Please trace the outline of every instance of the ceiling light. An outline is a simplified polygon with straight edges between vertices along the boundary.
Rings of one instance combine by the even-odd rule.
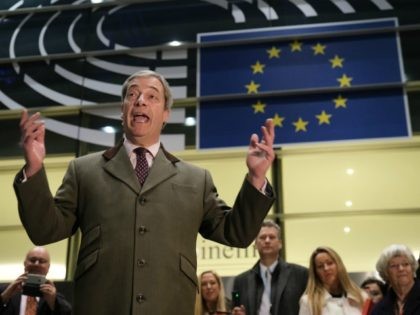
[[[170,44],[167,45],[174,47],[180,46],[181,44],[181,42],[176,40],[174,40],[168,43]]]
[[[105,126],[100,129],[106,133],[113,134],[117,133],[116,132],[116,128],[111,126]]]
[[[196,124],[196,119],[193,117],[186,117],[185,122],[185,124],[184,122],[185,126],[195,126]]]

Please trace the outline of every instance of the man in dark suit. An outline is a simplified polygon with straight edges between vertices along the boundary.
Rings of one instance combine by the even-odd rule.
[[[281,234],[280,228],[273,220],[265,220],[255,241],[255,245],[260,255],[260,260],[249,270],[239,275],[235,278],[233,287],[239,294],[241,306],[234,309],[232,314],[263,315],[298,315],[299,311],[299,299],[304,292],[307,284],[308,272],[306,268],[295,264],[288,263],[281,259],[279,253],[282,247]]]
[[[27,314],[22,310],[30,307],[28,302],[32,297],[32,295],[27,295],[22,293],[23,287],[28,278],[28,274],[33,274],[46,276],[49,270],[50,264],[50,256],[47,250],[42,247],[35,247],[27,253],[24,263],[24,273],[6,287],[0,288],[0,315],[12,315]],[[40,297],[35,299],[33,303],[37,315],[70,315],[72,311],[71,306],[62,295],[58,293],[53,282],[47,279],[46,282],[39,287]]]
[[[270,118],[261,128],[262,138],[255,134],[251,136],[246,160],[248,171],[233,207],[229,207],[219,196],[209,172],[178,159],[164,149],[160,142],[161,130],[169,118],[172,101],[171,90],[166,80],[158,73],[151,71],[140,71],[127,78],[122,89],[122,120],[124,132],[123,141],[107,151],[90,154],[71,161],[61,186],[54,197],[50,193],[43,163],[45,156],[45,126],[39,119],[39,113],[30,116],[24,111],[20,122],[26,166],[16,175],[14,186],[18,201],[20,218],[31,240],[36,244],[44,244],[58,241],[71,235],[79,228],[82,234],[75,277],[73,308],[76,315],[105,314],[192,314],[198,289],[196,247],[197,232],[209,239],[230,246],[247,247],[257,235],[259,228],[274,200],[273,191],[265,176],[274,159],[274,124]]]

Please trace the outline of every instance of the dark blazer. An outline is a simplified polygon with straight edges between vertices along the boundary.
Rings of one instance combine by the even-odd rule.
[[[19,181],[20,173],[15,179],[14,186],[18,201],[20,218],[32,242],[39,245],[55,242],[68,237],[80,228],[82,235],[74,281],[74,313],[78,315],[135,314],[147,315],[156,314],[193,314],[197,290],[197,276],[196,239],[199,232],[203,237],[229,246],[246,247],[253,241],[274,200],[272,194],[264,195],[245,180],[232,209],[220,199],[209,172],[178,159],[160,147],[143,187],[141,188],[124,147],[121,144],[105,152],[86,155],[71,161],[62,183],[54,198],[49,191],[46,173],[43,169],[23,183]]]
[[[415,278],[415,283],[413,287],[407,296],[407,299],[404,306],[403,313],[405,315],[420,315],[420,280]],[[370,315],[395,315],[395,305],[397,297],[395,293],[392,288],[390,288],[384,298],[376,305],[374,307]]]
[[[72,315],[72,309],[70,304],[61,294],[57,293],[54,312],[50,309],[46,301],[42,298],[40,299],[38,304],[37,315]],[[1,303],[0,308],[0,315],[19,315],[20,310],[21,294],[16,294],[5,304]],[[0,293],[6,288],[0,288]]]
[[[299,311],[299,300],[306,288],[308,276],[307,268],[294,264],[287,263],[279,257],[279,261],[272,275],[271,298],[272,302],[271,315],[298,315]],[[264,285],[260,275],[259,260],[251,269],[237,276],[234,281],[234,290],[239,291],[241,304],[245,306],[247,315],[257,315],[261,302],[264,289]]]

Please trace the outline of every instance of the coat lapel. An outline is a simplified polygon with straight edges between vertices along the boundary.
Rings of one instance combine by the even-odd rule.
[[[253,266],[252,271],[248,277],[248,282],[246,287],[248,288],[247,296],[248,296],[250,300],[248,301],[249,309],[248,311],[247,309],[247,314],[258,314],[258,309],[261,302],[262,293],[264,289],[263,288],[262,280],[260,276],[260,273],[259,262],[256,262],[258,263]]]
[[[277,269],[278,275],[278,279],[275,290],[274,289],[275,294],[273,302],[273,306],[275,307],[273,314],[277,314],[279,306],[280,306],[280,302],[282,295],[287,283],[290,272],[290,271],[285,262],[281,259],[279,259],[278,264],[278,271]],[[273,289],[272,292],[273,294]]]
[[[174,164],[179,160],[169,160],[167,155],[163,148],[161,148],[156,156],[154,160],[148,176],[142,188],[142,193],[154,188],[156,186],[162,182],[173,176],[177,174],[177,170]]]
[[[127,154],[122,145],[118,146],[109,150],[104,153],[104,157],[109,160],[104,166],[104,170],[110,174],[115,178],[119,180],[129,186],[133,191],[137,192],[141,189],[137,178],[132,167],[129,159]]]
[[[106,151],[103,155],[107,162],[104,166],[105,171],[109,173],[114,177],[126,184],[135,192],[140,192],[140,187],[139,183],[127,154],[121,141],[117,146]],[[174,166],[179,160],[168,152],[161,146],[154,160],[148,176],[141,190],[142,194],[143,193],[151,189],[163,181],[173,176],[177,173],[177,169]]]

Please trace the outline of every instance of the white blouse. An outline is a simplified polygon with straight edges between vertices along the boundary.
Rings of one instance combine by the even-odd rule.
[[[322,309],[322,315],[362,315],[361,309],[358,308],[354,298],[348,295],[347,297],[341,296],[343,297],[334,297],[325,290],[324,299],[324,305]],[[300,308],[299,315],[312,315],[311,308],[308,301],[308,297],[306,294],[301,297],[300,302]]]

